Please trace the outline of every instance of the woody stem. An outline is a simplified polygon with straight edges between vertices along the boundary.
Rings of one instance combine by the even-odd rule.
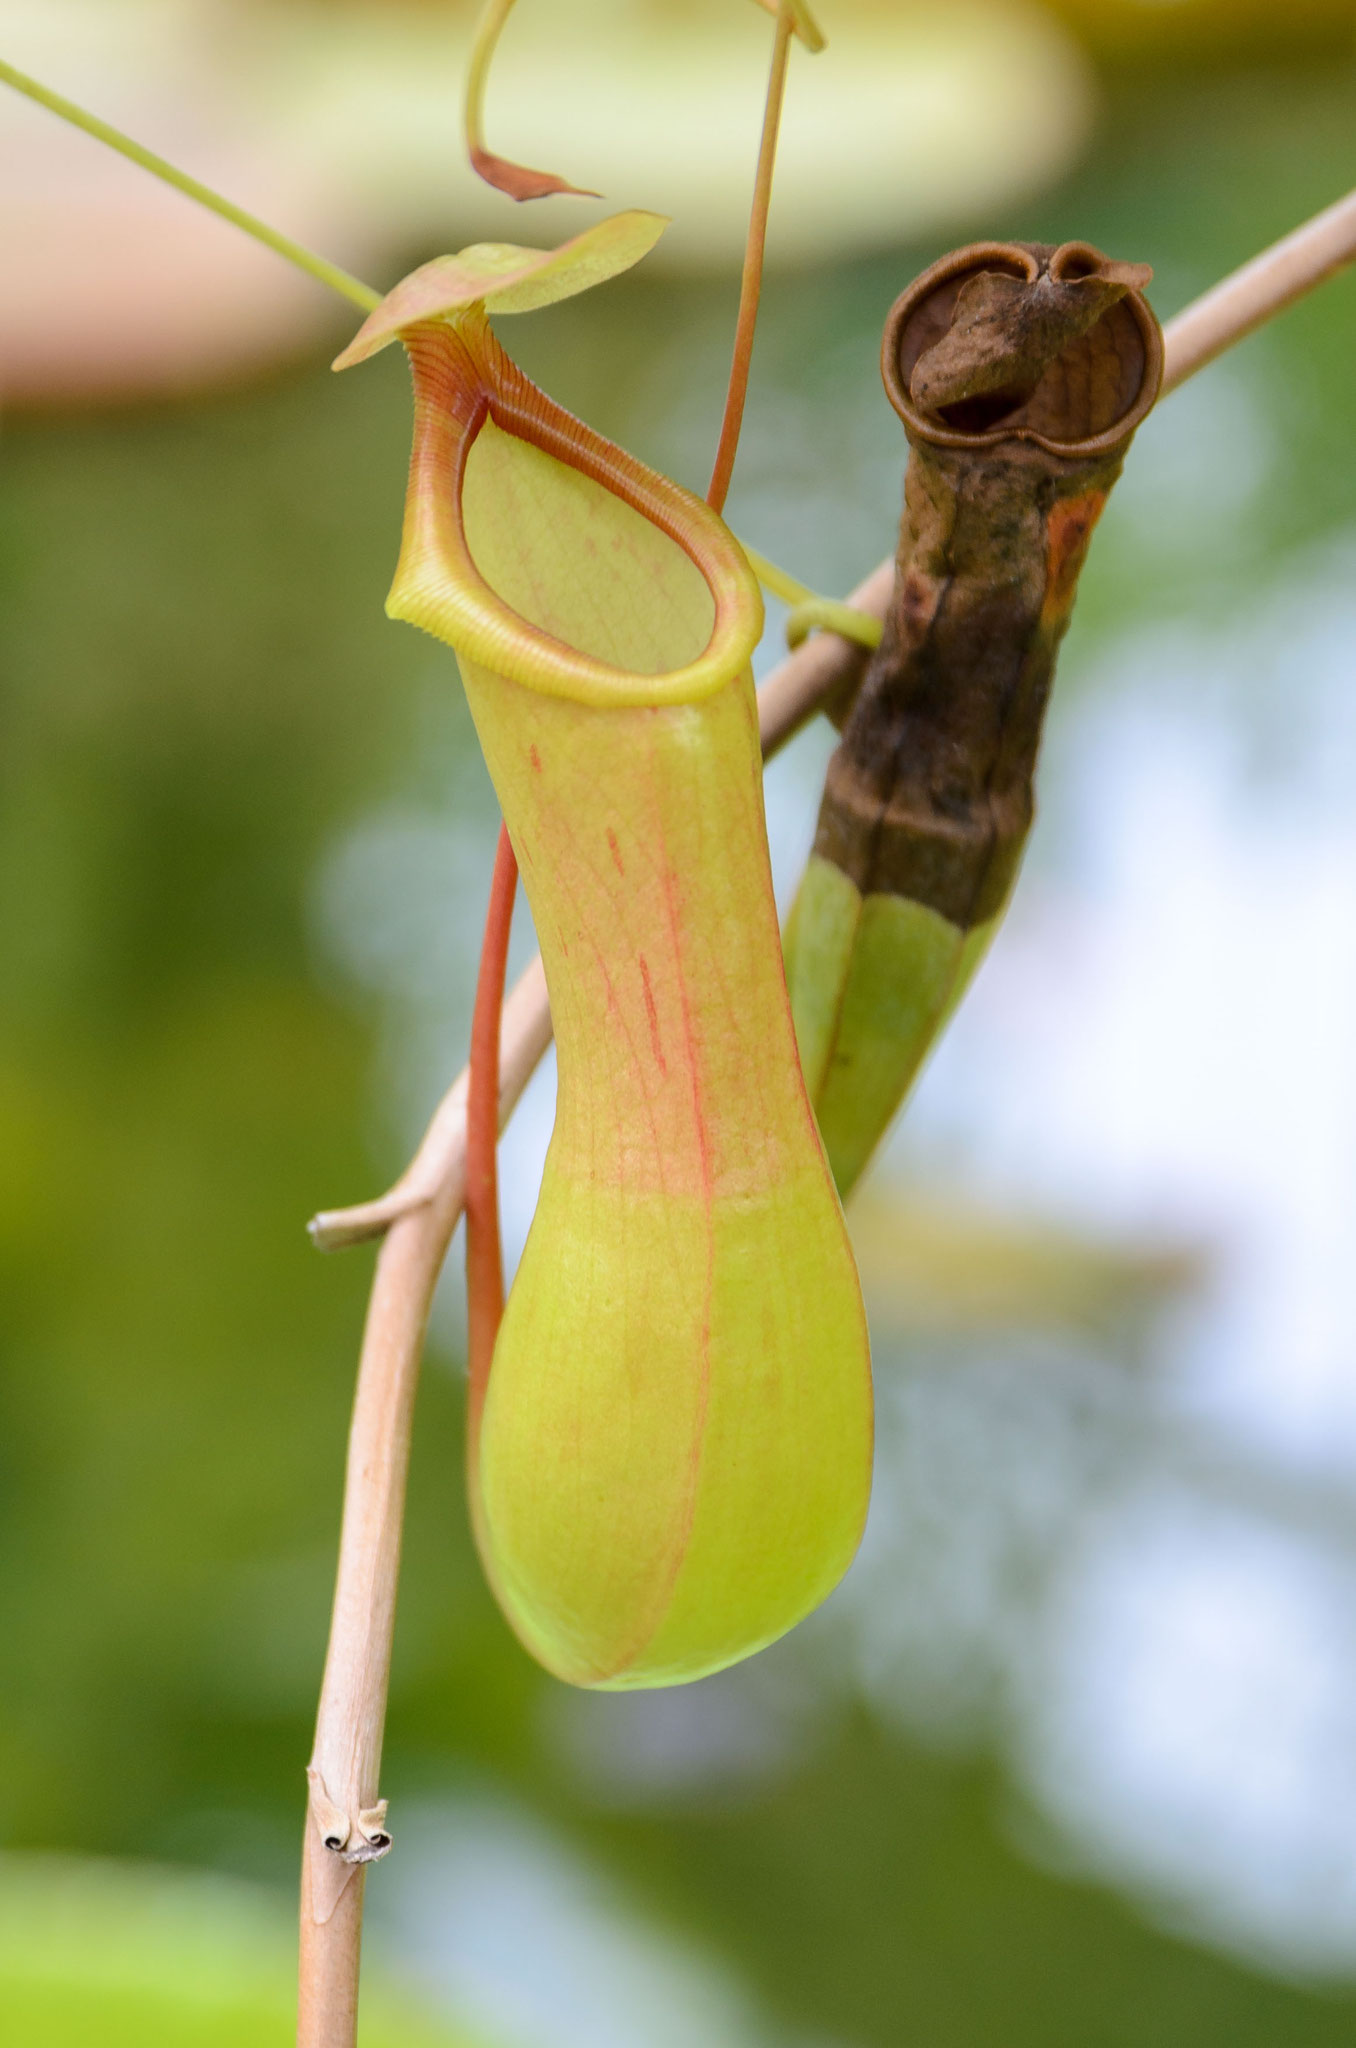
[[[1197,370],[1356,259],[1356,191],[1311,218],[1226,277],[1177,315],[1165,328],[1164,395]]]
[[[312,1757],[303,1851],[297,2048],[352,2048],[356,2036],[365,1862],[381,1850],[372,1837],[373,1822],[385,1832],[378,1792],[413,1405],[429,1310],[450,1238],[463,1209],[464,1175],[454,1170],[435,1200],[394,1224],[380,1247],[368,1310],[350,1433],[335,1599]]]

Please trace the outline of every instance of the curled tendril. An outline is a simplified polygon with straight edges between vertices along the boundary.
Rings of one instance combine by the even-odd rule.
[[[575,186],[553,173],[536,170],[500,156],[485,147],[483,130],[484,98],[490,67],[503,29],[515,0],[488,0],[476,29],[468,66],[465,103],[465,129],[467,148],[472,167],[485,182],[519,201],[559,194],[598,197],[596,192]]]
[[[788,649],[795,650],[816,629],[825,630],[872,650],[879,646],[883,632],[882,622],[874,616],[839,602],[819,597],[813,597],[793,607],[786,621],[785,633]]]
[[[871,614],[820,595],[745,543],[741,543],[745,556],[762,586],[783,601],[790,608],[785,630],[788,647],[793,650],[802,644],[812,631],[819,629],[835,632],[841,637],[872,650],[879,645],[883,632],[882,622]]]
[[[590,189],[577,187],[556,174],[518,164],[486,148],[484,138],[484,102],[489,73],[499,40],[516,0],[487,0],[475,32],[468,67],[465,103],[465,130],[468,155],[475,172],[493,187],[520,201],[560,194],[591,197],[601,196]],[[824,49],[826,40],[803,0],[756,0],[767,12],[777,17],[784,3],[792,31],[811,52]]]

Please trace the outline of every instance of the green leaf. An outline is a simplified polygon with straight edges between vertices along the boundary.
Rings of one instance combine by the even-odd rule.
[[[295,1911],[288,1896],[198,1871],[52,1855],[11,1854],[0,1857],[0,2000],[5,2038],[25,2048],[260,2048],[287,2048],[295,2038]],[[471,2048],[470,2036],[437,2022],[378,1981],[363,1986],[363,2040],[367,2048]]]
[[[668,224],[667,217],[640,209],[612,215],[552,250],[497,243],[476,243],[457,253],[434,259],[407,276],[387,294],[334,364],[336,371],[351,367],[380,351],[407,329],[430,320],[447,318],[477,305],[505,314],[531,311],[578,294],[629,269],[651,250]]]

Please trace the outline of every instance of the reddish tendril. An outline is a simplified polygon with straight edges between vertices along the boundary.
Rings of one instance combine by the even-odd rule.
[[[596,197],[600,194],[575,186],[553,173],[540,171],[504,158],[485,146],[483,130],[485,90],[498,41],[516,0],[488,0],[475,30],[467,76],[464,121],[467,151],[473,169],[486,182],[519,202],[557,194]]]
[[[468,1088],[465,1215],[471,1442],[475,1442],[503,1310],[504,1290],[498,1209],[497,1166],[499,1074],[499,1027],[506,973],[507,950],[517,878],[517,865],[506,827],[501,825],[476,991]],[[725,411],[707,501],[717,513],[724,507],[742,424],[761,288],[766,229],[790,41],[797,26],[793,7],[780,0],[741,283],[741,294]],[[479,111],[489,56],[514,0],[492,0],[483,17],[467,107],[468,137],[474,162],[479,146]],[[550,183],[538,191],[562,188]]]
[[[760,300],[767,222],[790,41],[796,25],[791,7],[782,3],[778,12],[756,176],[743,264],[735,340],[724,415],[706,502],[718,513],[723,510],[736,456],[747,392],[754,335]]]
[[[499,1118],[500,1021],[518,869],[506,826],[501,824],[488,906],[473,1015],[468,1089],[465,1210],[468,1311],[468,1366],[470,1382],[470,1424],[473,1437],[478,1428],[503,1309],[504,1287],[499,1223],[496,1154]]]

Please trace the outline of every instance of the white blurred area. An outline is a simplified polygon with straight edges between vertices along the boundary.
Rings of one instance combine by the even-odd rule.
[[[463,157],[461,83],[477,5],[462,0],[0,0],[0,54],[300,241],[386,289],[408,263],[484,238],[552,245],[620,206],[648,206],[673,217],[650,268],[739,264],[772,26],[751,0],[685,0],[681,9],[620,0],[520,0],[495,64],[488,106],[490,144],[606,195],[516,205],[477,181]],[[342,337],[352,315],[323,288],[50,114],[0,87],[0,268],[0,404],[63,404],[199,389]],[[945,10],[891,0],[835,0],[831,57],[794,53],[782,136],[768,260],[801,263],[878,248],[968,218],[977,207],[1038,189],[1071,163],[1088,134],[1093,94],[1085,58],[1039,7],[1012,0],[958,0]]]

